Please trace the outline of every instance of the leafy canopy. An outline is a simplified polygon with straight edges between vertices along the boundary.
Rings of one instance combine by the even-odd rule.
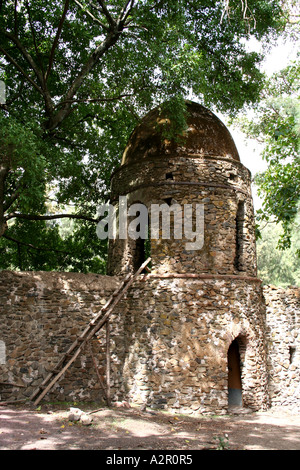
[[[257,219],[262,225],[271,220],[281,225],[282,229],[278,245],[280,249],[289,248],[291,244],[291,231],[299,208],[300,192],[300,101],[299,89],[300,63],[298,59],[287,67],[274,75],[266,81],[266,85],[263,92],[263,98],[254,109],[254,117],[250,119],[245,117],[239,121],[246,134],[264,144],[262,156],[268,163],[267,171],[256,175],[255,182],[258,188],[258,194],[263,198],[263,208],[257,211]]]
[[[98,205],[109,197],[109,180],[111,172],[119,163],[128,138],[142,115],[158,104],[168,101],[170,109],[182,110],[174,113],[179,127],[183,123],[184,99],[192,93],[205,105],[233,115],[245,105],[257,102],[264,78],[258,68],[261,58],[258,53],[246,51],[245,41],[251,37],[269,41],[284,28],[285,20],[277,0],[228,0],[224,1],[198,0],[52,0],[3,0],[0,4],[0,77],[6,84],[6,103],[0,106],[0,236],[1,267],[19,267],[23,269],[46,269],[103,270],[106,248],[95,236],[95,216]],[[62,223],[65,219],[74,222],[69,230]]]

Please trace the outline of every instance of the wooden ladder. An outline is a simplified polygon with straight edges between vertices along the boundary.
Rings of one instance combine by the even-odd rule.
[[[125,277],[121,284],[115,291],[100,311],[98,315],[92,320],[81,334],[73,343],[65,353],[55,367],[33,393],[30,398],[31,401],[35,400],[33,404],[37,405],[42,399],[62,376],[79,355],[82,350],[87,344],[90,339],[105,325],[115,307],[122,298],[131,285],[147,266],[152,258],[148,258],[133,275],[129,274]]]

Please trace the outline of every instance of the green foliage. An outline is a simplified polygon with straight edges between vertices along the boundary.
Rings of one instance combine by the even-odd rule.
[[[263,207],[257,211],[257,220],[261,225],[267,221],[272,220],[281,225],[283,230],[279,239],[279,245],[283,248],[289,248],[291,244],[291,228],[297,214],[300,198],[300,108],[299,81],[300,63],[298,59],[280,72],[275,74],[267,80],[264,88],[262,101],[254,109],[254,117],[250,119],[244,117],[238,121],[246,134],[264,144],[262,156],[268,163],[268,167],[265,172],[255,175],[255,182],[258,188],[258,194],[263,198]]]
[[[9,166],[10,170],[6,183],[6,200],[8,204],[18,189],[20,189],[18,200],[26,212],[35,206],[37,211],[42,211],[43,199],[47,177],[46,161],[41,151],[41,142],[29,124],[23,126],[18,120],[0,114],[0,159]]]
[[[270,284],[285,287],[292,285],[300,286],[300,258],[299,254],[300,248],[300,238],[299,229],[300,217],[298,214],[291,230],[291,247],[283,250],[278,246],[278,240],[283,232],[282,227],[274,223],[268,223],[261,231],[261,236],[257,241],[258,276],[262,280],[264,284]]]
[[[8,238],[0,238],[0,249],[1,269],[35,270],[48,271],[54,270],[80,272],[86,273],[93,272],[105,274],[106,268],[107,246],[105,241],[100,241],[94,234],[94,225],[82,222],[81,223],[75,222],[75,227],[64,238],[62,235],[60,225],[55,222],[17,220],[10,228]],[[86,243],[87,238],[90,238],[90,243]]]
[[[205,105],[233,115],[245,105],[257,101],[264,80],[258,66],[262,57],[245,49],[245,41],[253,36],[260,40],[271,39],[284,29],[285,23],[278,0],[214,2],[210,0],[145,0],[51,1],[41,0],[18,2],[7,0],[0,3],[0,79],[5,80],[7,101],[0,106],[0,227],[2,256],[0,267],[20,267],[24,269],[63,269],[104,271],[104,247],[95,236],[95,214],[100,203],[109,199],[110,173],[118,166],[129,136],[143,114],[164,101],[173,118],[173,127],[166,130],[171,138],[184,130],[184,99],[192,92]],[[53,223],[52,216],[64,213],[71,204],[74,209],[70,213],[77,217],[73,232],[62,237],[62,218]],[[49,205],[50,198],[55,204]]]
[[[216,450],[230,450],[229,439],[227,434],[225,434],[224,437],[222,436],[213,437],[216,442],[217,446]]]

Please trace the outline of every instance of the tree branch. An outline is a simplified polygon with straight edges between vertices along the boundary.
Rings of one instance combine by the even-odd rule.
[[[88,103],[107,102],[116,101],[126,97],[129,97],[134,95],[134,93],[125,93],[114,97],[108,98],[92,98],[68,100],[63,101],[57,104],[56,107],[58,107],[66,103],[82,103],[86,102]]]
[[[63,107],[59,110],[57,114],[50,119],[45,126],[49,133],[50,132],[54,131],[66,117],[70,114],[71,110],[71,105],[73,101],[73,98],[77,91],[83,83],[84,79],[90,72],[98,61],[117,41],[121,32],[120,30],[115,30],[109,33],[105,39],[95,50],[90,56],[88,60],[79,73],[71,85],[66,95],[62,102],[64,103]]]
[[[0,50],[6,57],[9,61],[26,79],[41,95],[43,95],[43,91],[35,82],[24,70],[10,55],[2,46],[0,46]]]
[[[34,46],[36,53],[38,60],[39,58],[39,63],[41,68],[42,74],[44,77],[44,73],[43,66],[39,51],[37,44],[35,31],[34,28],[31,16],[30,9],[28,1],[25,2],[27,3],[25,3],[28,15],[29,22],[31,30]]]
[[[23,190],[26,189],[26,185],[20,183],[17,188],[11,196],[9,201],[3,205],[4,211],[7,211],[18,198]]]
[[[7,31],[6,31],[2,33],[13,42],[17,47],[34,72],[38,79],[41,85],[43,85],[43,77],[41,72],[32,57],[25,48],[21,42],[16,36],[12,34]]]
[[[27,214],[15,213],[14,213],[7,215],[6,220],[9,220],[13,218],[19,218],[29,220],[52,220],[66,218],[76,219],[89,221],[91,222],[98,223],[100,219],[95,219],[91,217],[86,216],[77,214],[63,214],[43,215]]]
[[[4,49],[0,47],[0,48],[9,60],[25,77],[39,92],[43,96],[45,104],[46,109],[46,113],[51,116],[53,110],[53,106],[52,99],[46,85],[43,68],[39,69],[39,68],[32,57],[25,48],[19,39],[13,34],[5,31],[1,33],[3,34],[13,42],[26,60],[38,79],[41,86],[41,89],[14,59]],[[38,58],[39,56],[37,46],[35,40],[35,34],[31,22],[29,9],[28,11],[30,24],[36,51]]]
[[[9,166],[7,163],[3,162],[2,163],[0,159],[0,237],[4,234],[7,229],[7,224],[6,219],[4,215],[4,208],[3,204],[5,191],[5,183],[7,176],[9,172]]]
[[[102,22],[97,18],[88,10],[77,0],[74,0],[77,5],[81,7],[88,16],[89,16],[102,27],[107,31],[110,29]]]
[[[17,28],[18,30],[17,25],[17,0],[15,0],[14,3],[14,30],[16,37],[17,35]]]
[[[48,69],[46,73],[45,80],[46,82],[48,78],[53,64],[53,63],[55,51],[61,34],[62,29],[66,16],[69,6],[69,0],[66,0],[65,3],[64,9],[60,20],[55,38],[52,47],[50,54],[49,61]]]
[[[18,244],[18,246],[20,245],[28,247],[38,251],[53,251],[57,253],[68,254],[70,254],[70,252],[59,250],[53,248],[37,247],[29,243],[26,243],[4,234],[3,237],[4,238],[8,240]]]
[[[99,8],[108,21],[110,26],[107,30],[107,35],[103,42],[96,48],[80,71],[62,100],[55,108],[60,108],[56,115],[48,114],[52,117],[45,123],[45,129],[50,135],[72,111],[71,104],[79,101],[73,99],[76,93],[81,86],[86,76],[88,75],[99,60],[118,40],[124,28],[124,24],[134,4],[134,0],[126,0],[121,13],[122,16],[121,21],[116,22],[111,15],[106,6],[104,0],[97,0]],[[68,0],[66,2],[67,5]]]
[[[124,25],[134,6],[135,2],[135,0],[127,0],[124,5],[118,19],[118,23],[122,23]],[[129,3],[130,5],[128,9],[128,7]]]
[[[115,20],[113,18],[110,14],[105,4],[105,1],[103,0],[97,0],[102,12],[108,21],[111,27],[115,28],[116,24]]]
[[[10,105],[17,99],[22,95],[23,91],[23,90],[25,83],[24,76],[20,81],[20,83],[18,89],[14,95],[9,99],[11,100],[6,100],[6,105]]]

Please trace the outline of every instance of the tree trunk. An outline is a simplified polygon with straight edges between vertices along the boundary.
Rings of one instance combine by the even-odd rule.
[[[0,237],[2,237],[6,231],[8,227],[7,224],[4,214],[4,195],[5,181],[9,171],[9,169],[8,165],[3,162],[0,162]]]

